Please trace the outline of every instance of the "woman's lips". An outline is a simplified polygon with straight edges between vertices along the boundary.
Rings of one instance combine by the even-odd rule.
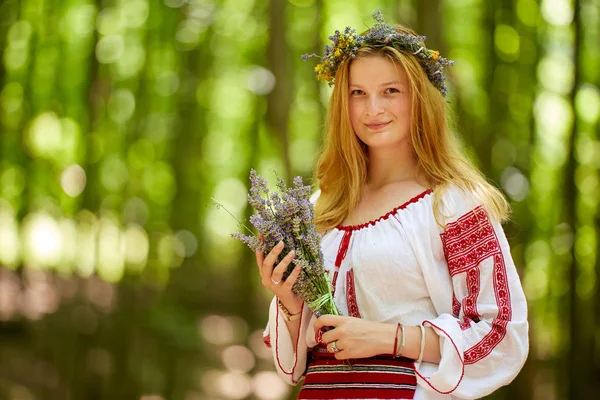
[[[369,124],[365,124],[369,129],[374,130],[379,130],[387,126],[390,122],[390,121],[383,123]]]

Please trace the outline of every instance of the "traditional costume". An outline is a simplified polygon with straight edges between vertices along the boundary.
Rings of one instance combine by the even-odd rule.
[[[527,304],[503,229],[500,224],[491,220],[484,207],[471,195],[451,186],[442,195],[443,228],[435,220],[433,207],[434,193],[429,189],[377,219],[361,225],[336,227],[323,235],[321,246],[324,256],[326,270],[331,274],[336,304],[341,314],[383,323],[431,326],[439,336],[441,356],[439,364],[396,358],[386,355],[364,359],[338,361],[326,349],[313,329],[315,318],[307,306],[303,307],[297,343],[292,343],[283,315],[275,297],[271,303],[268,322],[263,339],[272,350],[276,368],[280,376],[290,384],[304,383],[299,398],[340,399],[378,399],[383,398],[428,400],[447,399],[473,399],[482,397],[513,380],[525,362],[528,352]]]

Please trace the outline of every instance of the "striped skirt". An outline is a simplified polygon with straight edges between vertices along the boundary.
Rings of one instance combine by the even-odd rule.
[[[413,399],[416,388],[416,377],[413,365],[413,360],[402,358],[395,359],[390,356],[379,356],[363,359],[337,360],[332,353],[329,353],[324,345],[319,345],[310,351],[305,378],[298,399]]]

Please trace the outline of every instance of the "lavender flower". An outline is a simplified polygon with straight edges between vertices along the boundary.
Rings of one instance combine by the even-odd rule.
[[[270,193],[266,181],[252,169],[250,173],[251,188],[247,197],[250,204],[256,212],[250,218],[250,222],[262,237],[262,241],[258,239],[258,235],[246,235],[239,232],[233,233],[232,237],[243,242],[253,250],[260,250],[268,254],[279,241],[283,241],[285,246],[275,265],[282,261],[289,251],[294,250],[296,255],[293,262],[284,274],[285,281],[296,265],[302,265],[302,270],[292,289],[295,294],[306,302],[310,309],[318,315],[327,314],[339,314],[333,300],[330,281],[324,267],[324,261],[320,246],[320,236],[312,222],[314,215],[314,207],[310,201],[311,187],[304,185],[301,177],[294,178],[292,187],[287,187],[283,179],[277,177],[277,185],[278,192]]]

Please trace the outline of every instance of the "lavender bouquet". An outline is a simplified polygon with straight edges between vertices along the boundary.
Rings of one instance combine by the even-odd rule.
[[[314,215],[314,209],[310,199],[311,186],[304,186],[301,176],[294,178],[292,187],[286,187],[285,181],[278,176],[276,185],[279,192],[270,193],[265,179],[259,176],[253,168],[250,173],[251,187],[247,199],[256,212],[250,218],[250,222],[258,232],[256,236],[249,228],[242,226],[252,234],[246,235],[240,232],[233,233],[232,237],[241,241],[253,250],[261,250],[267,255],[277,243],[283,240],[285,246],[274,265],[279,263],[289,251],[295,250],[295,258],[284,274],[283,279],[287,278],[297,264],[302,266],[301,272],[291,290],[305,302],[317,317],[324,314],[340,315],[333,300],[329,275],[325,272],[323,257],[320,247],[320,236],[312,222]],[[262,241],[258,238],[262,234]]]

